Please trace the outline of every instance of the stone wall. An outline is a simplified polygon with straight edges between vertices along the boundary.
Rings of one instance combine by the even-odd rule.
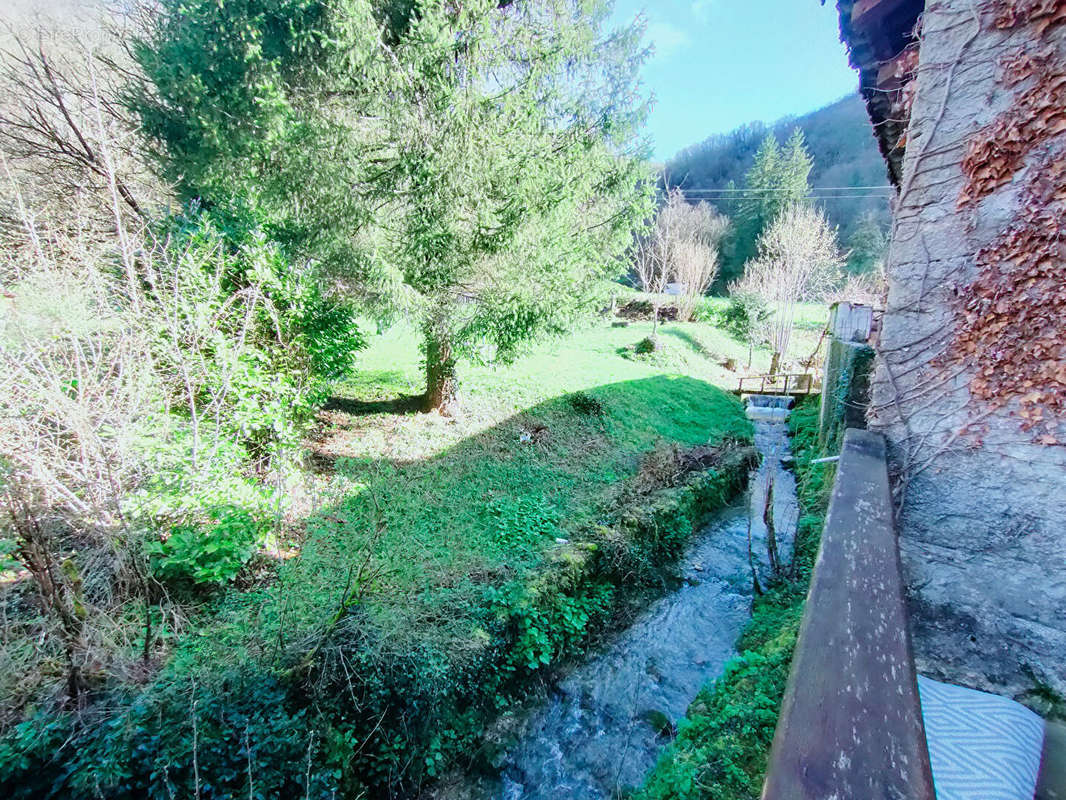
[[[887,264],[888,294],[873,382],[870,425],[888,437],[898,502],[900,539],[919,668],[926,674],[1015,696],[1043,713],[1061,713],[1066,687],[1066,431],[1061,401],[1066,388],[1066,314],[1057,314],[1066,298],[1052,276],[1066,274],[1057,245],[1060,220],[1066,219],[1066,122],[1055,115],[1066,116],[1066,13],[1050,0],[929,0],[923,19],[920,56],[893,240]],[[1050,121],[1034,131],[1032,118],[1039,111]]]

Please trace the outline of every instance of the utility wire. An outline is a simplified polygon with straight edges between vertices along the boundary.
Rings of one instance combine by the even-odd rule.
[[[859,199],[881,199],[886,200],[891,199],[891,196],[878,194],[859,194],[855,195],[806,195],[803,199],[820,200]],[[764,196],[729,196],[711,197],[687,196],[691,199],[697,200],[706,200],[722,202],[737,202],[753,200],[762,200],[767,198]]]
[[[751,192],[766,193],[790,193],[790,190],[777,188],[758,189],[741,187],[684,189],[680,187],[673,188],[681,188],[682,193],[707,192],[726,192],[747,193]],[[811,187],[811,191],[864,190],[895,190],[893,185],[870,185],[868,186],[817,186]]]

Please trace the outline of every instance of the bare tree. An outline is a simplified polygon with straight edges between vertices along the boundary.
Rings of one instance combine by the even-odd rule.
[[[718,250],[698,241],[681,241],[674,250],[674,279],[680,288],[678,307],[680,320],[691,321],[697,305],[718,274]]]
[[[885,281],[883,270],[879,265],[877,270],[857,275],[849,275],[843,284],[829,292],[824,299],[830,305],[839,302],[861,303],[866,305],[875,306],[881,302],[885,289]]]
[[[651,234],[638,242],[635,264],[636,276],[642,290],[649,295],[653,310],[652,341],[656,336],[663,295],[670,280],[670,244],[672,240],[672,219],[661,212]]]
[[[121,82],[130,76],[127,57],[116,49],[113,39],[105,39],[98,45],[69,31],[53,28],[32,27],[9,31],[5,48],[0,53],[0,149],[23,176],[30,176],[62,193],[71,194],[91,191],[102,197],[117,196],[122,206],[142,218],[145,187],[154,182],[140,152],[136,124],[119,101]]]
[[[651,234],[639,243],[636,262],[636,273],[642,289],[651,296],[654,311],[653,338],[659,318],[663,295],[671,283],[677,283],[680,290],[679,315],[682,320],[690,319],[697,303],[717,275],[719,245],[729,226],[728,220],[704,201],[694,205],[686,201],[681,190],[676,188],[670,191],[657,217]]]
[[[806,204],[797,203],[786,208],[771,224],[759,239],[757,257],[746,265],[744,277],[730,288],[732,293],[753,295],[763,300],[772,310],[769,325],[768,336],[774,352],[769,373],[776,374],[788,349],[793,328],[797,303],[823,298],[839,280],[842,257],[838,248],[835,229],[830,226],[823,212]]]

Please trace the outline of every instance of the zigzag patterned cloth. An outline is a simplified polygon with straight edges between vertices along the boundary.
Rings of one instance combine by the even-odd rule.
[[[1044,722],[1038,715],[1011,699],[971,689],[942,683],[918,676],[918,685],[937,800],[1033,800],[1041,759],[1044,735]]]

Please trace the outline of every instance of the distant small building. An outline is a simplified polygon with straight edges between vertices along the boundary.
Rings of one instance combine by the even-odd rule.
[[[886,262],[887,284],[868,419],[889,441],[911,625],[919,667],[922,673],[1011,695],[1046,713],[1066,695],[1066,236],[1066,0],[838,0],[841,27],[891,180],[899,190],[890,252]]]
[[[687,289],[687,285],[685,283],[675,282],[671,282],[666,285],[665,290],[665,295],[678,296],[684,295]]]

